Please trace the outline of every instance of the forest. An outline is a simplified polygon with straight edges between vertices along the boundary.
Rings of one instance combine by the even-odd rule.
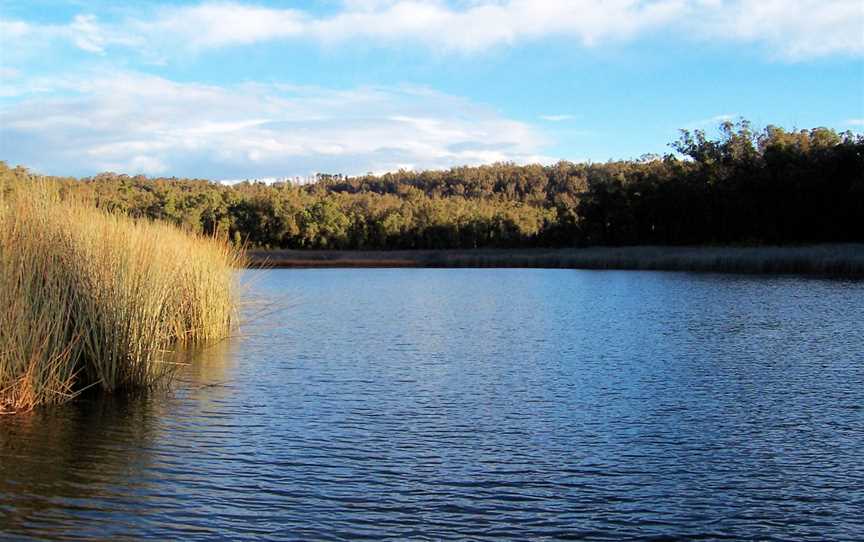
[[[708,137],[704,131],[682,131],[666,156],[645,156],[637,160],[584,163],[560,162],[550,166],[503,163],[473,167],[457,167],[444,171],[404,171],[368,176],[318,175],[313,183],[242,182],[232,185],[199,179],[155,178],[106,173],[83,179],[52,177],[64,196],[129,216],[170,222],[193,232],[224,237],[239,245],[262,248],[309,249],[443,249],[647,245],[778,245],[808,243],[864,241],[864,136],[823,128],[788,130],[774,126],[755,131],[747,120],[722,123],[716,136]],[[0,176],[38,177],[24,168],[0,164]]]

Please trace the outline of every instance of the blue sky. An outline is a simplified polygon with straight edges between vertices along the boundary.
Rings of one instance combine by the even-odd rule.
[[[679,128],[714,129],[722,119],[744,117],[758,125],[775,124],[791,128],[830,127],[858,132],[864,131],[864,3],[856,0],[315,0],[288,2],[126,2],[58,0],[0,1],[0,159],[51,174],[88,175],[103,171],[227,179],[304,176],[319,172],[355,174],[407,168],[420,169],[505,161],[524,163],[637,158],[644,153],[666,153]]]

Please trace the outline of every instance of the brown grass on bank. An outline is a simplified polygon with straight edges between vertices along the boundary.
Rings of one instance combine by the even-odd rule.
[[[18,411],[68,400],[87,387],[94,386],[109,391],[154,385],[172,374],[177,367],[166,356],[175,347],[226,337],[236,319],[236,269],[242,266],[242,256],[226,242],[186,233],[168,225],[116,216],[84,205],[61,201],[49,184],[0,179],[0,411]]]
[[[864,244],[827,244],[808,246],[715,247],[709,246],[685,247],[661,246],[604,247],[549,249],[406,250],[386,251],[350,251],[254,250],[249,252],[249,264],[254,267],[444,267],[553,268],[687,271],[777,274],[783,273],[864,277]]]

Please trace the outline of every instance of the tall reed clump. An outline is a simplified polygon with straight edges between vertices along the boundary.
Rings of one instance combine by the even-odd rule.
[[[152,386],[174,373],[178,366],[170,361],[170,352],[177,347],[227,337],[236,321],[237,269],[243,265],[241,253],[222,240],[186,233],[166,224],[135,220],[74,202],[61,201],[54,187],[42,181],[16,182],[0,179],[0,411],[16,411],[66,401],[87,387],[98,387],[106,391]]]

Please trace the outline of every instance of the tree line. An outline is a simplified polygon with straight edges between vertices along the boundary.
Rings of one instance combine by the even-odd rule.
[[[772,125],[758,132],[745,120],[723,123],[716,138],[707,137],[704,131],[682,131],[669,154],[625,161],[521,166],[509,163],[435,171],[405,171],[367,176],[319,175],[314,182],[304,184],[247,182],[230,185],[198,179],[156,178],[106,173],[83,179],[53,177],[65,197],[72,197],[130,216],[167,221],[192,231],[221,236],[252,247],[307,249],[416,249],[600,245],[769,244],[864,241],[864,137],[823,128],[789,131]],[[0,175],[34,177],[28,170],[0,165]]]

